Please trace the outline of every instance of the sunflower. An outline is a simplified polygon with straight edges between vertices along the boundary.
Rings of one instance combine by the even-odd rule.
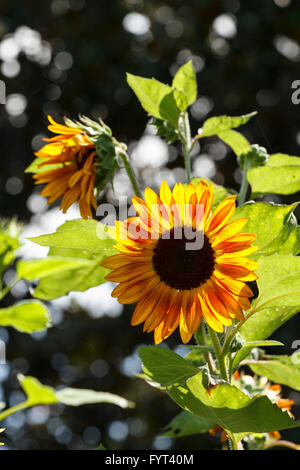
[[[138,215],[116,224],[116,249],[121,252],[104,260],[103,266],[112,270],[105,278],[119,284],[111,294],[124,304],[137,302],[131,321],[132,325],[144,324],[144,331],[153,332],[156,345],[169,336],[178,326],[183,343],[187,343],[198,328],[203,317],[209,326],[217,332],[222,332],[224,326],[231,325],[233,319],[243,319],[243,311],[250,307],[249,297],[254,296],[251,290],[245,282],[257,280],[257,275],[252,272],[258,264],[246,257],[257,249],[251,245],[256,235],[249,233],[239,233],[246,223],[248,218],[240,218],[230,222],[234,213],[236,196],[229,196],[219,204],[211,214],[214,195],[213,186],[201,180],[196,186],[191,183],[185,187],[180,183],[176,184],[172,192],[165,181],[161,184],[159,197],[152,189],[147,187],[145,191],[145,201],[135,196],[132,201]]]
[[[60,197],[62,197],[61,208],[65,213],[74,202],[78,201],[81,215],[84,218],[92,217],[92,206],[95,210],[97,206],[94,194],[94,190],[96,174],[95,160],[96,154],[96,147],[86,134],[83,128],[69,120],[67,120],[68,125],[57,124],[50,115],[48,117],[50,124],[47,129],[58,135],[43,140],[50,142],[34,154],[41,160],[38,164],[39,171],[33,176],[37,184],[46,184],[40,195],[48,197],[48,205]],[[43,166],[47,167],[43,172]]]

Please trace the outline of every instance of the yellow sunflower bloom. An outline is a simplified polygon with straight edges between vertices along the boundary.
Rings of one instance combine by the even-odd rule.
[[[169,336],[178,326],[183,343],[187,343],[198,328],[203,316],[208,325],[218,332],[223,332],[223,326],[231,325],[233,319],[243,319],[243,311],[250,307],[249,297],[254,295],[245,282],[256,280],[258,276],[252,272],[258,264],[246,257],[257,249],[251,245],[256,236],[250,233],[239,233],[247,221],[246,217],[229,222],[235,210],[235,196],[228,197],[211,213],[214,195],[213,186],[201,181],[196,186],[189,184],[186,188],[181,184],[176,184],[172,192],[166,182],[162,182],[159,196],[148,187],[145,191],[145,201],[135,196],[132,200],[138,216],[116,224],[117,251],[121,252],[104,260],[103,266],[112,270],[105,278],[119,284],[111,294],[124,304],[138,302],[131,320],[132,325],[144,324],[144,331],[153,332],[156,345]],[[191,241],[191,233],[194,237],[194,247]]]
[[[49,204],[62,197],[61,208],[65,213],[72,204],[78,201],[81,215],[84,218],[92,217],[92,207],[97,207],[94,191],[96,172],[95,164],[96,150],[95,144],[88,138],[83,129],[76,125],[72,126],[57,124],[50,115],[48,117],[50,124],[47,129],[58,135],[44,140],[50,142],[34,154],[41,160],[38,166],[41,169],[47,165],[47,170],[37,173],[33,176],[37,184],[47,184],[41,193],[42,196],[46,196]],[[49,169],[49,165],[53,165],[53,169]]]

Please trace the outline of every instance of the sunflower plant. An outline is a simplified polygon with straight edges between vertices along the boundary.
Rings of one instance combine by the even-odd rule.
[[[135,304],[131,325],[143,325],[143,331],[153,333],[155,346],[141,347],[139,351],[143,369],[140,377],[169,396],[182,410],[166,429],[165,435],[179,436],[207,432],[222,432],[222,439],[230,449],[261,449],[279,445],[297,449],[296,444],[280,440],[279,431],[296,427],[300,425],[290,412],[292,401],[279,397],[281,384],[300,391],[300,354],[270,356],[263,348],[283,345],[277,341],[268,339],[282,325],[298,313],[300,301],[300,232],[294,212],[297,204],[274,204],[263,199],[266,194],[294,194],[300,190],[300,158],[281,153],[269,155],[265,148],[252,144],[236,129],[254,117],[255,112],[239,116],[218,116],[207,118],[195,136],[191,135],[188,108],[197,98],[197,82],[192,63],[188,62],[177,71],[170,86],[157,80],[127,74],[127,82],[150,117],[157,134],[168,143],[181,142],[186,183],[179,182],[172,188],[163,180],[158,193],[146,186],[143,193],[127,152],[127,147],[113,136],[112,130],[102,121],[95,122],[83,116],[77,121],[65,119],[65,125],[59,124],[50,116],[49,130],[54,134],[39,151],[27,171],[33,173],[36,184],[46,184],[41,194],[47,197],[50,203],[61,197],[61,209],[66,212],[73,203],[78,202],[82,218],[66,222],[53,233],[34,237],[33,242],[50,248],[46,259],[19,261],[18,277],[29,281],[38,280],[32,296],[41,300],[51,300],[74,290],[83,291],[107,281],[117,283],[112,293],[121,304]],[[227,144],[235,155],[242,174],[241,188],[238,193],[191,173],[191,154],[196,143],[213,136]],[[136,214],[109,227],[96,220],[97,194],[113,181],[114,173],[125,167],[135,195],[131,200]],[[177,328],[188,353],[183,358],[167,347],[156,346],[168,338]],[[239,373],[246,365],[254,375]]]

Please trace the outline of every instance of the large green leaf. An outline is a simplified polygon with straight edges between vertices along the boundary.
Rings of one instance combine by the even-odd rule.
[[[207,431],[215,426],[213,422],[209,420],[184,410],[177,415],[166,427],[163,433],[159,436],[179,437],[207,432]]]
[[[51,256],[43,259],[24,260],[17,263],[17,273],[19,278],[28,281],[30,281],[38,279],[42,279],[49,276],[71,270],[75,270],[81,267],[83,268],[91,266],[89,260],[76,258],[52,257]]]
[[[252,349],[268,346],[283,346],[283,343],[273,340],[259,340],[257,341],[249,341],[244,344],[241,349],[238,350],[234,357],[233,363],[233,367],[234,367],[238,368],[240,362],[249,354]]]
[[[7,327],[9,326],[14,328],[21,332],[27,333],[31,333],[42,330],[50,326],[50,317],[48,311],[45,306],[41,303],[35,300],[36,301],[26,301],[19,303],[7,308],[0,309],[0,325]]]
[[[212,117],[208,119],[204,122],[203,126],[198,132],[200,137],[206,137],[214,135],[218,135],[222,132],[226,131],[230,129],[236,128],[248,122],[257,112],[253,112],[248,114],[240,116],[231,117],[231,116],[224,115]]]
[[[122,408],[130,408],[135,407],[133,403],[117,395],[106,392],[99,392],[91,390],[86,389],[64,388],[56,392],[56,396],[60,402],[70,406],[80,406],[85,404],[102,403],[107,403],[114,404]]]
[[[230,129],[226,130],[218,133],[218,137],[222,140],[229,146],[231,147],[231,148],[238,157],[241,155],[246,154],[251,150],[251,147],[247,139],[240,133],[234,130]]]
[[[272,193],[277,194],[291,194],[300,191],[300,158],[295,156],[291,156],[279,153],[271,155],[266,165],[261,167],[250,169],[247,173],[247,178],[251,186],[254,197],[264,194]]]
[[[300,391],[300,353],[295,352],[293,355],[289,356],[284,355],[282,356],[274,356],[270,359],[248,364],[254,373],[262,376],[266,376],[267,378],[275,383],[286,385],[296,390]]]
[[[241,329],[243,335],[247,341],[260,340],[268,338],[273,332],[297,313],[300,311],[300,257],[290,255],[280,255],[274,254],[259,259],[259,265],[256,272],[259,276],[257,282],[259,293],[258,299],[255,305],[257,312],[245,322]]]
[[[177,98],[175,101],[173,89],[168,85],[164,84],[153,78],[150,79],[137,76],[127,73],[127,81],[129,85],[135,93],[145,111],[155,118],[165,120],[176,126],[178,122],[180,111],[176,103],[180,96],[180,92],[178,89]]]
[[[194,103],[197,97],[197,84],[195,72],[191,61],[189,61],[181,67],[179,69],[175,75],[172,83],[172,87],[180,91],[185,95],[186,99],[186,107]],[[185,110],[185,108],[180,108],[181,110]]]
[[[99,392],[86,389],[64,388],[57,391],[52,387],[43,385],[35,378],[31,376],[24,376],[19,374],[18,379],[27,397],[26,401],[28,406],[44,405],[48,404],[61,403],[71,406],[78,406],[86,404],[103,403],[111,403],[123,408],[134,407],[133,403],[119,396],[105,392]]]
[[[80,219],[67,222],[57,229],[55,233],[38,237],[30,240],[42,245],[50,247],[48,262],[43,263],[39,261],[36,265],[36,272],[40,271],[40,281],[34,292],[34,296],[46,300],[57,298],[66,294],[71,291],[84,291],[92,287],[99,285],[106,280],[104,278],[108,271],[101,264],[104,258],[115,253],[114,246],[115,242],[108,234],[106,227],[94,220],[84,220]],[[34,277],[35,265],[25,265],[21,266],[26,273],[26,269],[33,271],[29,274]],[[44,276],[47,269],[50,275]],[[63,259],[65,259],[65,266],[63,266]]]
[[[56,232],[50,234],[38,236],[33,238],[28,239],[42,246],[46,246],[54,248],[59,248],[77,251],[74,255],[83,258],[90,253],[105,255],[110,255],[113,246],[115,242],[109,235],[106,226],[92,219],[78,219],[74,220],[68,221],[58,228]]]
[[[170,350],[165,348],[155,346],[139,347],[139,355],[143,364],[143,370],[145,374],[150,380],[165,386],[168,386],[179,381],[185,380],[193,375],[198,374],[199,369],[187,361],[177,354]]]
[[[252,256],[255,260],[262,256],[266,256],[274,253],[281,254],[291,253],[296,254],[300,253],[300,248],[299,227],[293,212],[297,204],[287,205],[280,205],[272,203],[256,202],[249,202],[237,208],[234,215],[233,220],[242,217],[247,217],[248,221],[243,230],[245,232],[255,233],[257,237],[254,244],[260,248]]]
[[[251,398],[236,387],[226,383],[222,383],[208,392],[203,385],[202,372],[188,379],[186,383],[182,382],[169,388],[168,393],[173,400],[182,408],[190,412],[216,423],[224,429],[233,433],[269,432],[277,430],[287,429],[296,427],[300,424],[296,422],[285,412],[282,412],[280,408],[274,404],[265,396],[258,395]]]

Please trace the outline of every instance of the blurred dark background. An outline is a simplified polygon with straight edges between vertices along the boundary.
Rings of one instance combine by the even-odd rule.
[[[199,97],[191,109],[191,122],[194,133],[208,116],[222,114],[238,115],[257,110],[259,114],[241,130],[251,142],[265,146],[270,153],[283,152],[298,156],[300,144],[300,107],[291,102],[292,82],[300,78],[300,3],[295,0],[266,0],[257,2],[233,0],[163,0],[51,0],[0,0],[0,79],[6,83],[6,105],[0,105],[0,217],[17,216],[25,225],[25,234],[36,235],[53,231],[64,220],[55,206],[48,208],[25,170],[47,134],[46,117],[49,113],[60,122],[64,115],[75,118],[80,113],[103,118],[118,139],[127,143],[140,181],[157,188],[164,178],[172,185],[185,177],[180,147],[175,144],[168,149],[147,124],[148,119],[126,82],[126,72],[170,82],[179,66],[191,58],[197,73]],[[45,384],[90,388],[119,394],[136,402],[135,410],[123,410],[111,405],[95,405],[73,408],[60,406],[40,407],[14,415],[6,421],[5,448],[22,449],[80,449],[95,448],[99,442],[112,449],[212,449],[220,447],[218,438],[202,435],[173,439],[155,437],[178,412],[178,408],[161,392],[151,388],[132,374],[141,371],[136,351],[139,344],[152,344],[152,336],[143,334],[141,327],[130,327],[131,307],[123,309],[109,298],[110,285],[93,289],[88,295],[74,294],[49,304],[55,326],[47,332],[31,336],[0,328],[0,338],[7,343],[7,364],[0,367],[0,399],[12,405],[23,398],[15,375],[20,372],[35,376]],[[207,139],[201,148],[196,146],[193,157],[193,174],[212,178],[215,182],[237,189],[241,178],[234,156],[225,145],[214,139]],[[273,350],[277,353],[292,353],[291,344],[299,335],[299,320],[294,318],[274,335],[286,344],[285,350]],[[117,196],[131,194],[126,178],[121,171],[116,177],[114,193],[110,187],[102,197],[115,204]],[[4,305],[30,295],[26,283],[19,283],[5,300]],[[180,339],[176,332],[166,343],[179,352]],[[282,433],[284,438],[300,442],[298,429]],[[284,393],[297,401],[293,413],[299,417],[299,397],[284,387]],[[277,202],[295,202],[294,196],[282,199],[277,196],[267,199]],[[28,243],[25,256],[33,256]],[[79,217],[75,209],[68,218]]]

